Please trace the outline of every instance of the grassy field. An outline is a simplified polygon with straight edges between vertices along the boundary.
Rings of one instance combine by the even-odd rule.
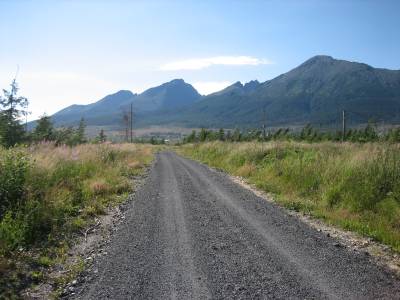
[[[379,144],[323,143],[312,144],[295,142],[243,143],[212,142],[210,143],[182,145],[178,150],[185,155],[226,171],[231,174],[244,177],[259,188],[275,195],[276,201],[288,208],[309,213],[328,222],[339,226],[345,229],[358,232],[390,246],[396,251],[400,251],[400,145]]]
[[[45,143],[25,148],[0,149],[0,297],[9,298],[16,297],[17,292],[30,285],[45,281],[46,269],[55,264],[62,264],[65,259],[73,238],[87,226],[94,222],[95,216],[104,214],[107,208],[122,203],[133,189],[132,177],[141,173],[153,158],[153,147],[146,145],[121,144],[117,145],[82,145],[74,147],[56,147],[52,144]]]

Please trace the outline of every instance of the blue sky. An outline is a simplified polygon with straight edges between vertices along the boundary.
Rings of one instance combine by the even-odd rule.
[[[244,82],[254,79],[261,81],[270,79],[295,67],[314,55],[325,54],[337,58],[367,63],[375,67],[400,69],[400,1],[164,1],[98,1],[94,0],[46,1],[13,1],[1,0],[0,5],[1,16],[0,21],[0,88],[6,88],[19,66],[18,80],[21,93],[31,101],[32,120],[45,112],[51,114],[68,105],[75,103],[91,103],[120,89],[128,89],[134,92],[139,92],[175,78],[182,78],[193,85],[203,94],[218,90],[238,80]]]

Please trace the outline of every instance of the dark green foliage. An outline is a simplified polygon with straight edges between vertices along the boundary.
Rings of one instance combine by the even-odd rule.
[[[8,173],[8,178],[15,178],[12,180],[1,181],[2,187],[6,197],[2,197],[4,202],[9,205],[3,211],[4,215],[0,220],[0,237],[4,244],[0,246],[0,254],[11,251],[18,246],[26,246],[49,238],[49,234],[57,228],[62,226],[67,222],[69,218],[76,216],[87,199],[84,192],[82,181],[94,175],[95,167],[72,161],[59,162],[52,172],[45,171],[38,168],[27,168],[29,158],[25,156],[14,157],[13,171]],[[55,193],[54,197],[59,197],[62,199],[53,199],[49,198],[48,191],[57,189],[58,188],[63,192],[59,194]],[[14,151],[9,151],[8,155],[15,156]],[[61,204],[57,201],[65,201]]]
[[[225,138],[225,140],[230,141],[232,137],[231,131],[229,130],[227,130]]]
[[[204,128],[202,128],[199,133],[199,137],[198,137],[200,142],[203,142],[207,140],[207,136],[209,136],[209,131]]]
[[[160,138],[153,136],[149,137],[147,137],[135,138],[133,142],[136,144],[146,144],[159,145],[163,145],[167,142],[166,141],[164,138]]]
[[[62,128],[57,129],[54,135],[54,140],[57,146],[65,144],[71,146],[75,144],[76,139],[74,138],[75,134],[75,132],[74,128],[70,127],[64,128],[66,127],[62,127]]]
[[[0,145],[7,147],[11,147],[16,145],[25,141],[25,132],[24,127],[18,120],[10,118],[10,116],[2,111],[0,111]]]
[[[386,136],[386,140],[393,143],[400,142],[400,127],[396,127],[398,128],[391,128],[387,134]]]
[[[184,143],[193,143],[197,141],[196,131],[194,129],[191,133],[191,134],[184,138]]]
[[[289,129],[287,128],[285,129],[281,128],[279,129],[271,134],[272,135],[267,136],[265,140],[270,140],[268,139],[277,140],[287,140],[291,139],[291,134]],[[302,131],[303,133],[303,130]]]
[[[75,139],[75,144],[82,144],[86,142],[85,133],[86,124],[85,123],[84,118],[81,118],[81,119],[78,126],[76,133]]]
[[[71,127],[67,128],[54,129],[52,121],[50,117],[45,115],[40,118],[36,123],[36,127],[30,135],[26,134],[24,126],[20,122],[20,118],[27,115],[26,107],[27,109],[28,102],[26,98],[17,96],[18,89],[16,81],[14,80],[11,85],[11,91],[4,90],[4,96],[0,98],[0,145],[7,147],[11,147],[17,144],[30,141],[34,142],[53,141],[58,145],[65,144],[71,146],[81,144],[86,142],[85,131],[86,124],[82,118],[77,129]]]
[[[54,136],[54,128],[51,120],[51,116],[43,115],[37,122],[37,124],[32,134],[32,139],[37,142],[44,141],[53,141],[55,137]]]
[[[183,143],[187,143],[202,142],[219,140],[222,141],[240,141],[245,139],[247,140],[251,140],[253,136],[251,135],[243,135],[239,129],[236,129],[232,135],[230,131],[225,132],[222,128],[217,131],[202,128],[197,134],[194,129],[191,134],[187,136],[183,139]],[[258,137],[258,133],[254,136]]]
[[[63,145],[74,146],[80,144],[86,143],[87,141],[85,134],[85,122],[82,118],[77,129],[70,127],[65,128],[63,127],[55,129],[52,122],[51,117],[47,116],[43,116],[37,121],[36,126],[31,135],[31,140],[34,142],[39,142],[46,141],[55,142],[56,145]]]
[[[98,136],[96,137],[95,142],[103,143],[106,142],[107,138],[107,136],[105,134],[103,129],[101,129]]]
[[[160,145],[165,144],[165,140],[162,138],[159,139],[152,136],[150,139],[149,143],[153,145]]]
[[[242,134],[239,129],[235,129],[232,136],[232,141],[238,142],[239,141],[242,139]]]
[[[319,133],[309,124],[307,124],[301,131],[299,137],[300,140],[303,140],[311,142],[314,141],[318,140],[318,137]]]
[[[24,204],[24,195],[25,191],[24,186],[27,178],[30,165],[29,160],[23,152],[15,150],[16,151],[1,151],[0,154],[0,220],[6,211],[10,210],[11,212],[15,212],[20,206]]]
[[[225,140],[225,133],[223,128],[220,128],[218,132],[218,140],[223,141]]]
[[[257,129],[242,131],[236,128],[232,134],[229,130],[225,132],[223,128],[215,131],[202,128],[198,134],[193,130],[191,134],[187,136],[183,139],[183,143],[188,143],[212,141],[229,141],[233,142],[248,141],[286,141],[290,140],[295,141],[317,142],[326,141],[332,141],[337,142],[342,140],[342,133],[339,131],[321,131],[308,124],[299,131],[292,131],[288,128],[280,128],[271,132],[264,138],[261,130]],[[365,128],[347,130],[345,136],[345,141],[361,143],[384,141],[395,143],[400,141],[400,127],[391,129],[385,134],[378,134],[375,125],[372,123],[368,123]]]
[[[10,147],[15,145],[24,141],[25,137],[25,130],[23,126],[20,121],[21,118],[27,115],[26,109],[28,105],[28,101],[25,97],[21,97],[17,95],[18,89],[18,85],[14,79],[11,84],[11,90],[3,90],[3,95],[0,99],[0,144],[6,147]]]

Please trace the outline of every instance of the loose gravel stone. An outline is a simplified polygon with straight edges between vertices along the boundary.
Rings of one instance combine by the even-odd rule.
[[[137,193],[125,212],[126,219],[115,233],[104,251],[107,255],[95,258],[91,279],[73,291],[77,294],[69,297],[73,299],[369,299],[400,299],[400,283],[391,273],[371,262],[367,256],[346,247],[336,246],[334,238],[309,226],[295,217],[289,217],[286,211],[233,182],[224,174],[170,152],[163,152],[158,155],[147,181]]]

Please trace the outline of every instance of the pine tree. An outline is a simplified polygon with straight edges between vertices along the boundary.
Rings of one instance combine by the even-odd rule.
[[[237,142],[241,141],[242,137],[242,135],[239,129],[236,128],[232,136],[233,141]]]
[[[24,97],[18,97],[17,94],[18,90],[18,86],[15,79],[11,82],[11,90],[3,90],[3,97],[0,96],[0,140],[1,144],[6,147],[14,146],[16,144],[22,142],[25,137],[25,131],[24,127],[21,123],[20,120],[22,117],[27,115],[28,100]]]
[[[51,117],[46,115],[43,115],[37,122],[37,124],[33,133],[33,139],[36,141],[50,141],[54,140],[54,129],[53,125],[51,121]]]
[[[204,142],[207,138],[208,133],[206,129],[204,128],[203,128],[200,130],[199,137],[200,142]]]
[[[223,141],[224,141],[225,137],[224,129],[222,128],[220,128],[218,134],[218,140]]]
[[[97,138],[97,140],[101,143],[102,143],[106,142],[107,136],[105,134],[103,129],[101,129],[99,134]]]
[[[373,122],[369,121],[367,125],[364,130],[364,136],[365,142],[369,142],[377,140],[378,136],[378,135],[375,128],[376,128]]]
[[[192,130],[191,134],[186,137],[185,136],[184,142],[188,143],[192,143],[196,141],[196,131],[194,130]]]
[[[230,141],[232,141],[232,135],[230,130],[228,130],[225,137],[225,140]]]
[[[81,144],[86,142],[85,131],[86,125],[84,119],[85,118],[81,118],[76,134],[76,142],[77,144]]]

